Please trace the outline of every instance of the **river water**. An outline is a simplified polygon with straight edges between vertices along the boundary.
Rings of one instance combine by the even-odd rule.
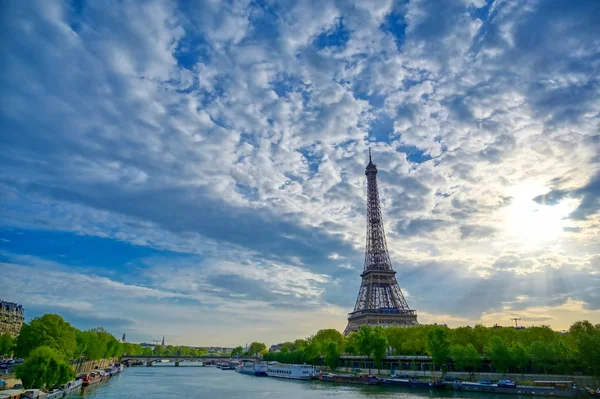
[[[452,390],[440,391],[414,390],[376,386],[345,385],[315,381],[296,381],[244,375],[231,371],[223,371],[213,367],[197,367],[186,365],[176,367],[172,364],[162,366],[126,368],[124,372],[108,380],[86,388],[80,393],[68,395],[69,399],[83,398],[90,399],[165,399],[198,398],[233,399],[266,398],[282,399],[343,398],[353,399],[362,398],[376,399],[383,398],[389,399],[444,398],[452,397],[459,398],[518,398],[514,396],[483,394],[456,392]]]

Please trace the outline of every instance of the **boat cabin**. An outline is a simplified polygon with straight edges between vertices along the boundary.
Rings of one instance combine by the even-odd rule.
[[[534,381],[533,385],[541,387],[551,387],[553,388],[565,390],[570,389],[577,389],[575,382],[571,381]]]
[[[10,390],[6,390],[0,391],[0,399],[20,399],[22,394],[24,393],[24,391],[19,389],[8,389]]]

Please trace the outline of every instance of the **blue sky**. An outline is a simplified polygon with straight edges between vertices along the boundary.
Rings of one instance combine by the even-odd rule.
[[[103,326],[136,342],[166,337],[170,343],[231,346],[257,340],[272,343],[304,337],[321,328],[343,328],[357,296],[364,257],[366,180],[363,174],[369,146],[373,149],[391,258],[409,305],[418,311],[420,323],[475,324],[510,324],[509,317],[521,317],[524,324],[546,324],[561,330],[580,318],[600,322],[600,30],[598,1],[318,1],[112,1],[2,1],[0,31],[0,298],[23,303],[28,319],[49,312],[59,313],[79,328]]]

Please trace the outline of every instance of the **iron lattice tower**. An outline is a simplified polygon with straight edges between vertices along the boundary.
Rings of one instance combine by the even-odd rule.
[[[347,327],[344,332],[344,336],[359,330],[362,325],[379,325],[384,327],[393,326],[409,326],[418,325],[416,311],[409,308],[396,279],[395,272],[392,267],[387,247],[382,216],[379,201],[377,182],[376,176],[378,171],[376,165],[372,163],[371,153],[369,148],[369,163],[366,168],[365,173],[367,177],[367,228],[364,270],[361,275],[362,281],[357,300],[353,312],[349,314]]]

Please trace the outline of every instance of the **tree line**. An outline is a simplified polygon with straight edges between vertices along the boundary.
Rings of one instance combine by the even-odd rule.
[[[40,388],[63,384],[74,378],[75,371],[71,365],[75,360],[96,360],[120,357],[125,354],[134,355],[146,355],[167,356],[172,355],[194,357],[207,353],[206,349],[200,349],[183,346],[167,346],[157,345],[153,348],[149,347],[143,347],[138,344],[120,342],[111,334],[101,327],[91,329],[86,331],[82,331],[74,327],[60,316],[55,314],[46,314],[40,317],[35,318],[29,323],[25,323],[16,339],[7,334],[0,335],[0,356],[12,356],[24,358],[25,362],[16,368],[16,376],[22,380],[25,387],[30,388]]]
[[[381,362],[386,355],[427,355],[432,357],[432,363],[438,370],[446,370],[450,367],[462,371],[480,371],[483,363],[490,364],[494,371],[503,373],[510,372],[524,373],[528,372],[570,374],[576,371],[595,376],[600,375],[600,324],[594,325],[587,321],[580,321],[573,324],[567,332],[557,332],[546,326],[517,329],[510,327],[487,327],[483,326],[450,328],[436,325],[423,325],[408,327],[379,327],[363,326],[360,330],[345,337],[335,329],[321,330],[311,337],[282,344],[281,352],[264,354],[264,360],[291,363],[325,364],[333,369],[338,365],[340,355],[363,355],[374,360],[376,367],[381,367]]]

